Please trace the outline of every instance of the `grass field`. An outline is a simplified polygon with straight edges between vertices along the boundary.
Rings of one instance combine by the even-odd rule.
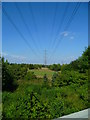
[[[39,69],[29,70],[33,72],[34,72],[35,75],[39,78],[43,78],[44,75],[47,74],[48,79],[51,79],[53,75],[55,72],[55,71],[50,70],[47,68],[41,68],[43,69]]]

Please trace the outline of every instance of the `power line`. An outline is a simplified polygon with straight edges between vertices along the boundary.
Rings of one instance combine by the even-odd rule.
[[[64,30],[65,32],[70,26],[70,25],[72,22],[79,8],[81,4],[81,2],[80,2],[76,4],[75,9],[74,9],[70,18]],[[58,42],[55,48],[56,50],[57,48],[59,45],[59,44],[63,38],[63,37],[62,35],[61,40],[58,40]]]
[[[53,40],[52,37],[53,35],[54,25],[55,27],[56,15],[58,7],[58,3],[56,1],[55,11],[53,20],[51,32],[51,41],[49,43],[50,45],[52,44]],[[50,43],[51,42],[51,44]]]
[[[35,28],[37,35],[38,43],[39,41],[39,37],[38,32],[38,28],[36,23],[34,14],[32,8],[31,1],[30,4],[28,4],[29,9],[31,12],[32,17]],[[39,42],[39,44],[40,44],[40,43]]]
[[[67,3],[65,9],[60,23],[58,29],[56,33],[56,36],[53,42],[52,46],[54,46],[56,41],[55,41],[57,36],[58,36],[59,33],[63,25],[67,12],[69,7],[69,3]]]
[[[28,26],[27,23],[26,23],[22,13],[17,3],[15,3],[15,5],[18,11],[23,22],[26,27],[27,30],[30,36],[32,41],[37,49],[38,51],[37,45],[32,35],[31,31]]]
[[[57,39],[57,37],[62,27],[66,16],[68,11],[69,5],[69,3],[67,3],[64,11],[59,25],[58,29],[56,33],[56,35],[53,41],[52,42],[52,48],[55,44]]]
[[[67,24],[64,30],[68,29],[68,28],[73,20],[75,15],[77,12],[81,4],[81,2],[77,3],[75,8]]]
[[[77,3],[75,7],[69,20],[67,23],[66,28],[65,26],[64,31],[68,29],[69,28],[71,23],[75,16],[81,4],[81,2]],[[54,53],[55,55],[56,49],[57,49],[60,42],[63,38],[63,37],[62,35],[60,41],[58,38],[58,41],[55,47],[51,56],[50,55],[50,59],[53,55]]]
[[[77,3],[73,12],[68,22],[67,23],[67,24],[64,30],[65,32],[70,26],[70,25],[74,18],[81,4],[82,3]],[[58,41],[57,46],[56,44],[55,50],[58,46],[60,44],[58,43],[62,40]],[[63,39],[63,35],[62,38],[60,39]]]
[[[32,17],[33,21],[34,24],[36,29],[35,29],[37,33],[38,33],[38,29],[36,28],[38,28],[36,23],[34,14],[32,9],[31,2],[29,5],[29,9],[31,12]],[[38,34],[37,34],[37,35],[38,35]]]
[[[65,9],[60,23],[58,29],[56,33],[57,33],[54,40],[52,42],[52,48],[54,46],[57,39],[57,34],[58,36],[59,32],[61,29],[64,21],[69,7],[69,3],[67,3]]]
[[[58,35],[62,27],[66,16],[68,11],[69,5],[69,3],[67,3],[65,9],[60,23],[57,31],[57,35],[56,36]]]
[[[25,38],[24,36],[20,31],[16,25],[10,17],[3,6],[2,7],[3,9],[2,10],[4,14],[8,19],[10,22],[14,27],[19,34],[23,40],[32,51],[36,56],[37,54],[36,53],[32,48],[29,43]]]

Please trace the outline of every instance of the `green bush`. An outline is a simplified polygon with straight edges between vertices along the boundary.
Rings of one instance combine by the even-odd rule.
[[[51,108],[50,106],[50,111],[52,118],[57,118],[61,116],[62,116],[62,115],[64,108],[64,102],[63,101],[60,97],[58,98],[53,99],[51,103],[50,102]]]
[[[16,89],[17,85],[16,80],[15,82],[14,76],[10,70],[7,63],[5,61],[4,63],[4,58],[2,58],[2,90],[5,91],[12,91]]]
[[[87,89],[88,89],[86,85],[82,85],[81,87],[78,87],[78,84],[71,85],[62,87],[52,87],[47,89],[47,87],[43,87],[43,88],[37,85],[33,85],[25,84],[23,82],[22,86],[18,86],[20,87],[18,91],[18,89],[13,93],[7,92],[3,92],[2,101],[3,99],[3,119],[10,119],[8,118],[15,119],[13,118],[22,119],[32,119],[30,118],[36,119],[40,119],[40,118],[44,119],[48,118],[52,119],[57,118],[63,115],[78,111],[84,109],[88,108],[88,94]]]
[[[19,93],[15,93],[10,95],[11,98],[7,97],[9,94],[7,93],[8,94],[4,93],[3,96],[4,103],[3,106],[3,119],[10,118],[20,119],[24,118],[22,119],[26,119],[29,118],[27,119],[34,118],[32,119],[39,118],[49,118],[50,116],[48,104],[43,102],[42,100],[41,102],[38,96],[37,93],[32,92],[34,91],[25,91],[22,95],[19,91]],[[9,98],[9,101],[5,101],[5,99],[6,99]]]
[[[82,56],[77,59],[73,61],[69,64],[62,65],[61,67],[61,71],[70,70],[68,71],[74,70],[75,71],[79,71],[81,73],[85,73],[89,67],[90,59],[89,61],[89,56],[90,46],[87,48],[86,48],[82,55]]]
[[[77,84],[82,85],[88,82],[88,76],[82,73],[80,73],[77,71],[64,71],[60,74],[58,74],[58,77],[57,75],[55,82],[55,86],[59,86],[59,87],[73,84]]]
[[[54,73],[52,77],[52,86],[55,86],[55,81],[58,75],[57,73]]]
[[[25,80],[31,80],[36,79],[36,74],[35,76],[34,72],[29,72],[31,71],[27,72],[26,77],[25,75]]]
[[[52,64],[54,65],[49,65],[48,67],[50,70],[59,71],[61,70],[61,65],[59,64]]]
[[[13,74],[15,79],[17,80],[21,80],[24,79],[24,78],[27,73],[27,67],[25,65],[21,64],[11,64],[10,66],[9,64],[10,72],[11,70]]]

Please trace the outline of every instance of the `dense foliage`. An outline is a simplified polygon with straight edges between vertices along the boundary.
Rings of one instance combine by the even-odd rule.
[[[25,75],[25,80],[30,80],[37,79],[35,74],[33,73],[35,72],[29,72],[31,71],[27,72],[26,77]]]
[[[72,71],[70,70],[79,71],[81,73],[85,73],[88,69],[89,68],[89,64],[88,63],[90,62],[89,55],[90,50],[90,46],[84,50],[86,51],[84,52],[83,52],[82,56],[77,59],[78,60],[73,61],[69,64],[62,65],[61,70],[62,71],[69,70]]]
[[[72,85],[59,88],[60,87],[48,88],[48,89],[44,87],[42,88],[41,86],[37,85],[30,85],[23,83],[23,85],[18,88],[16,92],[12,93],[6,92],[3,93],[3,118],[39,118],[57,118],[63,115],[67,114],[84,109],[88,107],[88,92],[87,85],[80,86],[76,85]]]
[[[37,118],[37,119],[41,118],[45,119],[48,118],[52,119],[55,118],[78,111],[88,108],[89,104],[88,103],[88,54],[89,48],[85,50],[85,52],[77,60],[73,61],[69,64],[63,64],[62,66],[58,64],[57,65],[53,65],[47,66],[50,69],[55,71],[52,76],[52,79],[48,78],[47,74],[44,75],[43,78],[37,78],[37,77],[34,72],[31,71],[31,69],[41,69],[42,71],[41,66],[42,67],[46,67],[42,65],[39,65],[40,67],[34,67],[38,65],[25,64],[11,64],[7,62],[9,61],[5,61],[2,59],[3,83],[3,119],[10,119],[8,118],[17,119],[29,119],[33,118],[33,119]],[[18,85],[17,89],[13,92],[12,93],[12,88],[14,88],[14,83],[15,79]],[[50,72],[50,70],[47,71]]]
[[[88,82],[88,73],[84,74],[83,73],[81,74],[77,71],[66,71],[62,72],[62,73],[57,75],[54,85],[55,83],[55,86],[60,86],[58,87],[65,86],[73,84],[77,84],[81,86],[82,85]]]
[[[12,73],[13,72],[9,70],[11,69],[9,69],[7,61],[5,62],[4,63],[4,58],[2,58],[2,90],[12,91],[13,90],[17,87],[17,83],[15,81],[14,77]]]
[[[61,70],[61,65],[59,64],[54,64],[52,65],[48,65],[48,67],[50,70],[59,71]]]

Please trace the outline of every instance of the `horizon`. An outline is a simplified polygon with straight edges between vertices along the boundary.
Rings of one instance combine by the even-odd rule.
[[[37,65],[41,65],[47,66],[56,64],[56,65],[60,64],[61,66],[67,64],[67,65],[74,61],[75,61],[80,57],[82,56],[80,56],[76,59],[71,61],[68,63],[59,63],[47,64],[45,65],[45,63],[37,64],[39,63],[25,63],[23,62],[19,63],[13,62],[9,62],[8,59],[7,59],[3,56],[0,58],[4,58],[5,63],[6,61],[10,64],[28,64]],[[85,51],[87,48],[86,46]],[[83,52],[85,52],[84,50]],[[89,46],[88,45],[88,47],[89,47]],[[83,53],[82,52],[82,54],[83,54]]]
[[[56,64],[69,63],[74,60],[81,56],[86,47],[88,47],[88,3],[81,3],[80,5],[75,2],[70,2],[72,3],[66,2],[27,2],[23,3],[21,2],[17,3],[17,2],[10,3],[4,2],[6,3],[2,3],[2,22],[2,55],[11,63],[21,63],[40,64],[44,64],[45,60],[45,49],[46,51],[46,58],[47,64]]]

